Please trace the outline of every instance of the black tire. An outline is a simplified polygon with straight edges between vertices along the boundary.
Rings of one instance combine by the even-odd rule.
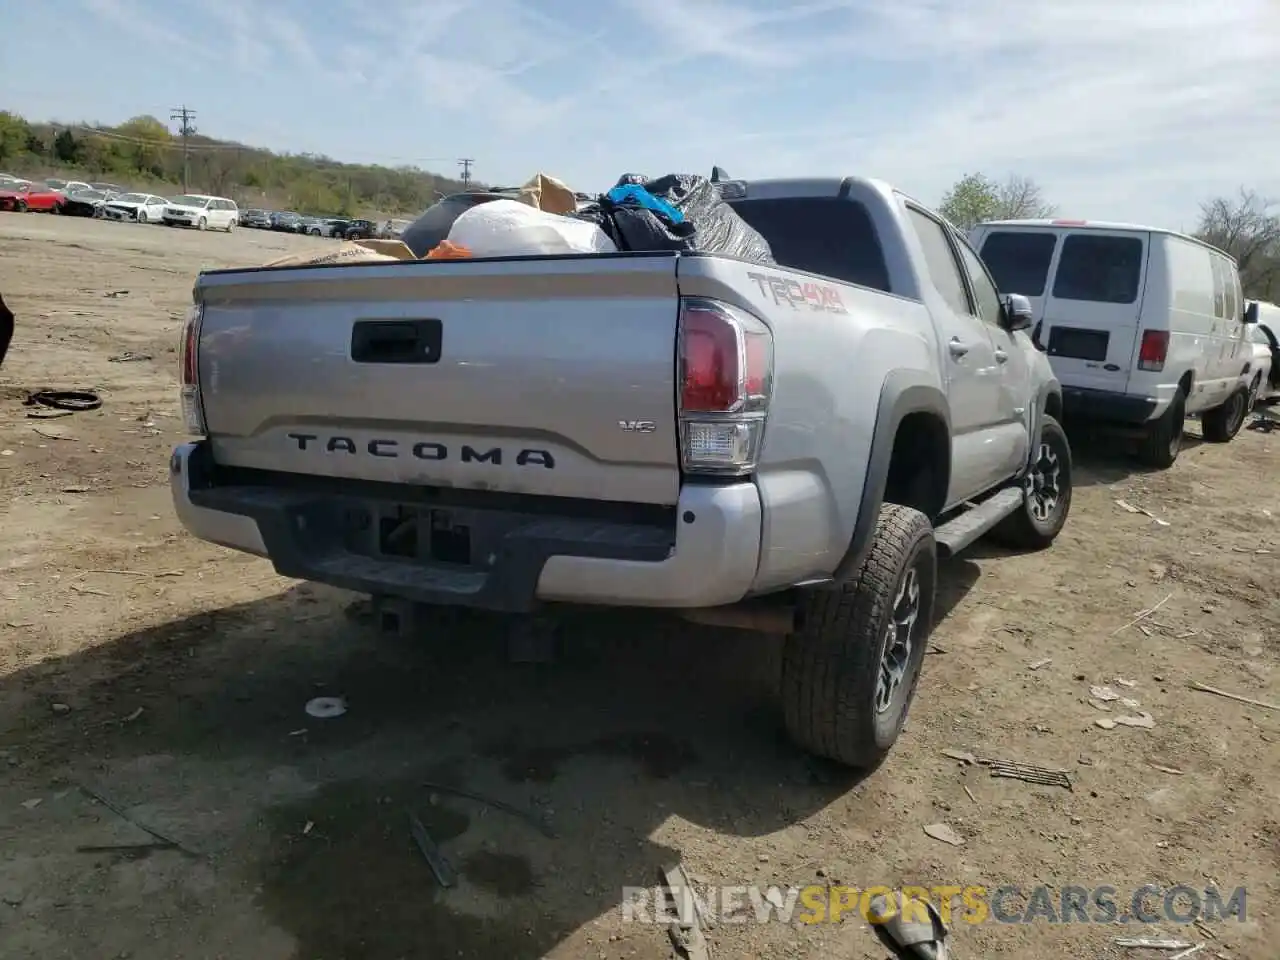
[[[1073,489],[1073,461],[1068,437],[1057,420],[1045,414],[1042,424],[1035,464],[1025,481],[1023,506],[991,531],[990,538],[996,542],[1021,550],[1041,550],[1051,545],[1064,527],[1069,514]]]
[[[858,769],[878,767],[898,739],[913,699],[932,628],[937,574],[937,551],[931,523],[924,514],[904,506],[886,504],[881,508],[868,557],[855,577],[836,588],[802,590],[797,604],[797,629],[787,636],[783,652],[781,696],[785,724],[792,739],[807,751]],[[881,687],[880,680],[887,647],[902,609],[903,591],[915,584],[915,614],[906,630],[905,650],[897,645],[897,685]]]
[[[1249,411],[1248,404],[1248,391],[1241,387],[1232,393],[1230,397],[1221,405],[1203,413],[1201,417],[1202,434],[1206,441],[1216,443],[1228,443],[1241,431]]]
[[[1172,466],[1181,450],[1186,413],[1186,397],[1180,387],[1168,408],[1159,418],[1149,424],[1139,449],[1139,458],[1144,464],[1160,469],[1166,469]]]

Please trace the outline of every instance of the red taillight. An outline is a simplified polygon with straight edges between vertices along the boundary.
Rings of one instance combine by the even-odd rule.
[[[755,469],[761,446],[766,413],[773,387],[773,337],[767,326],[747,312],[718,301],[690,297],[681,301],[679,340],[679,398],[682,463],[687,472],[741,476]]]
[[[1159,372],[1163,370],[1167,356],[1169,341],[1169,332],[1161,330],[1144,330],[1141,338],[1137,366],[1140,371]]]
[[[207,432],[200,393],[198,348],[203,311],[203,307],[197,303],[189,309],[183,328],[180,349],[180,396],[186,428],[191,435],[203,435]]]

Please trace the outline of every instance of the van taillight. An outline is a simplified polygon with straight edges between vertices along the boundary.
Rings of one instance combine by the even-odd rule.
[[[737,476],[753,472],[757,465],[773,383],[773,337],[766,324],[745,311],[714,300],[683,297],[680,308],[678,369],[681,460],[686,473]]]
[[[1151,372],[1159,372],[1163,370],[1167,356],[1169,341],[1169,332],[1160,330],[1145,330],[1142,334],[1139,351],[1137,366],[1139,370]]]
[[[183,327],[180,348],[180,380],[181,402],[186,429],[189,434],[202,436],[207,433],[200,394],[198,348],[203,309],[202,304],[195,304],[188,311]]]

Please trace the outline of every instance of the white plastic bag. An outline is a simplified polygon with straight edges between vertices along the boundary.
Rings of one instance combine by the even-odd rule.
[[[474,206],[457,217],[448,233],[448,241],[468,249],[472,257],[528,256],[617,252],[617,246],[595,223],[544,212],[520,201],[501,199]]]

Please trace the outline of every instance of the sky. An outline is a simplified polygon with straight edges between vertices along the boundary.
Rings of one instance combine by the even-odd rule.
[[[737,178],[837,175],[877,176],[932,204],[965,172],[1031,176],[1063,215],[1193,229],[1200,201],[1247,187],[1280,198],[1280,0],[529,0],[39,0],[0,12],[0,106],[37,120],[118,122],[143,113],[167,120],[173,106],[192,106],[200,133],[281,151],[324,154],[340,160],[414,165],[456,176],[459,158],[473,158],[476,179],[508,185],[545,171],[586,192],[608,189],[622,173],[708,172],[717,163]]]

